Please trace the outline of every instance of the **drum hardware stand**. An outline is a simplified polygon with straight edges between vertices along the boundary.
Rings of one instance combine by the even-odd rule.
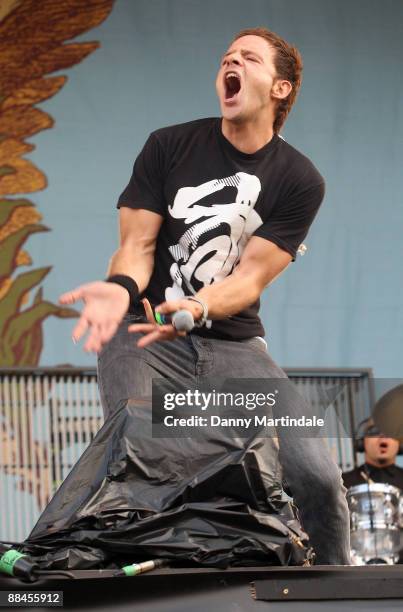
[[[370,488],[370,480],[373,484],[373,482],[368,473],[368,469],[366,463],[364,466],[365,475],[365,479],[367,483],[369,506],[370,531],[372,533],[374,540],[374,549],[375,555],[374,560],[369,560],[366,564],[377,564],[380,560],[378,556],[378,552],[377,537],[376,529],[374,527],[374,510]]]
[[[360,471],[360,474],[363,478],[369,484],[374,484],[374,481],[370,478],[366,472]]]

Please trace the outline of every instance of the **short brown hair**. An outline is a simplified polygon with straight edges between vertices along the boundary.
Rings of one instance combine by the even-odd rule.
[[[302,80],[302,75],[303,65],[302,58],[297,48],[291,45],[275,33],[263,27],[243,29],[234,37],[233,42],[241,37],[249,35],[259,36],[266,40],[275,50],[275,56],[274,63],[278,78],[288,80],[292,85],[292,89],[288,96],[278,102],[273,128],[274,132],[278,133],[282,127],[296,99]]]

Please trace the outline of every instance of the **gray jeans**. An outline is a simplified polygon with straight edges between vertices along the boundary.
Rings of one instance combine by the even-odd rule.
[[[283,378],[287,375],[274,362],[267,353],[265,341],[257,337],[240,342],[206,339],[190,334],[184,338],[180,337],[171,342],[154,343],[143,349],[136,347],[136,341],[142,334],[129,334],[127,330],[128,324],[139,321],[139,317],[127,315],[110,342],[100,352],[98,360],[99,386],[105,419],[117,408],[121,400],[135,397],[152,396],[152,377],[165,377],[185,383],[190,377],[197,381],[199,377],[258,378]],[[349,534],[349,515],[340,471],[331,456],[325,441],[321,438],[303,438],[291,428],[278,429],[279,447],[279,458],[284,476],[292,492],[294,501],[299,510],[303,527],[308,534],[319,564],[345,565],[350,563]],[[289,417],[299,417],[303,412],[302,404],[286,405]],[[273,417],[281,417],[276,412],[273,406]]]

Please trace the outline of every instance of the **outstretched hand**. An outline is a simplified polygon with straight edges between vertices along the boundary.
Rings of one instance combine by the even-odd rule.
[[[170,341],[180,336],[186,336],[186,331],[179,331],[171,324],[160,325],[156,322],[150,302],[145,298],[142,301],[147,317],[148,323],[133,324],[128,327],[128,332],[140,332],[146,334],[137,343],[138,347],[142,348],[156,341]],[[200,314],[198,305],[185,299],[180,300],[165,302],[157,307],[156,311],[165,314],[171,314],[182,309],[186,309],[191,312],[195,319],[199,318]]]
[[[87,331],[89,332],[84,348],[87,352],[99,352],[103,346],[112,338],[128,309],[130,298],[127,290],[118,284],[104,281],[98,281],[82,285],[75,289],[60,296],[59,302],[66,305],[75,303],[81,299],[84,303],[84,307],[78,322],[73,331],[72,336],[74,342],[78,342]]]

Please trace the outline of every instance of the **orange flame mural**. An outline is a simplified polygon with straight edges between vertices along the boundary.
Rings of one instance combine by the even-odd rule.
[[[100,24],[110,13],[115,0],[0,0],[0,367],[34,366],[38,365],[43,347],[42,323],[48,316],[67,318],[78,316],[75,310],[61,307],[44,299],[41,284],[51,269],[51,265],[20,273],[19,268],[32,265],[31,257],[22,247],[32,234],[50,230],[41,223],[42,218],[34,203],[25,198],[15,197],[45,189],[47,185],[45,173],[24,157],[35,149],[34,145],[27,143],[26,139],[54,125],[52,117],[35,105],[57,94],[66,82],[67,76],[47,76],[53,72],[69,68],[80,62],[99,47],[99,42],[66,42]],[[17,475],[12,465],[7,465],[6,456],[14,458],[21,448],[29,448],[33,443],[35,457],[43,456],[40,464],[49,466],[47,445],[19,432],[18,423],[21,419],[21,406],[12,406],[14,426],[7,422],[5,413],[1,414],[3,434],[9,431],[0,448],[0,465],[8,473],[20,476],[19,487],[34,494],[39,502],[39,493],[32,485],[32,466],[20,469]],[[48,474],[37,474],[39,484],[49,482]],[[24,432],[30,432],[32,424],[28,422]],[[53,492],[46,490],[45,499]]]
[[[65,42],[100,24],[109,14],[113,5],[113,0],[19,0],[0,0],[0,254],[0,366],[33,366],[38,364],[43,346],[42,322],[49,316],[66,318],[78,316],[76,311],[53,304],[43,299],[43,290],[38,288],[31,297],[32,291],[39,286],[52,267],[44,267],[16,275],[17,268],[32,265],[31,257],[22,247],[32,233],[50,231],[41,222],[41,216],[32,201],[6,197],[43,190],[47,184],[46,175],[24,156],[33,150],[34,146],[26,142],[27,138],[54,125],[54,120],[35,105],[57,94],[67,80],[66,76],[46,76],[53,72],[71,67],[83,60],[99,46],[98,42]]]

